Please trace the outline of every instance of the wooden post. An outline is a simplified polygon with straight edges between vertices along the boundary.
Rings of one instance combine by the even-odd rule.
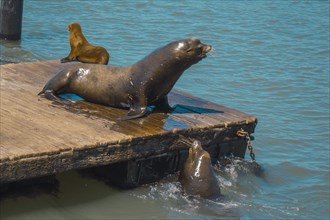
[[[23,0],[0,0],[0,37],[1,39],[10,40],[20,40],[21,38],[22,21],[23,7]]]

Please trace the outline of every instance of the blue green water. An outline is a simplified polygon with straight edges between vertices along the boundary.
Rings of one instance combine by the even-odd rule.
[[[259,119],[253,144],[257,160],[265,170],[265,177],[258,177],[237,164],[217,172],[224,198],[216,202],[189,199],[181,195],[175,175],[158,183],[126,191],[116,189],[93,179],[83,178],[74,172],[59,175],[60,187],[58,197],[42,194],[32,198],[21,197],[1,199],[0,214],[1,219],[75,219],[148,218],[237,219],[329,219],[330,182],[329,115],[329,1],[222,1],[218,0],[202,1],[103,1],[99,0],[89,1],[66,0],[60,1],[24,0],[22,39],[19,43],[0,42],[0,60],[15,62],[64,58],[69,52],[67,25],[75,21],[80,23],[87,39],[93,44],[105,46],[110,53],[110,65],[128,65],[140,59],[153,50],[174,40],[195,36],[216,49],[215,53],[187,70],[174,87],[199,97],[255,115]]]

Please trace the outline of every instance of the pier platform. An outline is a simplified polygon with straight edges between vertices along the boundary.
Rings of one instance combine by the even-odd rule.
[[[59,69],[67,64],[63,64],[58,60],[42,61],[0,65],[1,77],[0,106],[0,184],[40,177],[71,170],[98,167],[117,183],[128,187],[148,182],[155,181],[164,175],[180,170],[185,159],[187,147],[180,139],[185,138],[198,139],[210,153],[213,160],[217,161],[229,154],[243,158],[246,150],[246,143],[244,138],[236,136],[236,132],[242,128],[250,134],[254,132],[257,121],[256,117],[224,106],[218,105],[177,90],[172,90],[169,96],[170,105],[174,107],[174,111],[168,115],[158,112],[151,112],[147,117],[126,121],[121,121],[117,119],[128,111],[94,104],[83,101],[77,101],[80,107],[71,107],[60,105],[37,95],[51,76]]]

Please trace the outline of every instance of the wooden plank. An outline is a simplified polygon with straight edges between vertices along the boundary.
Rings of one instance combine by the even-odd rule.
[[[257,118],[251,115],[194,97],[189,94],[174,90],[169,95],[170,104],[175,107],[173,113],[167,114],[153,112],[147,117],[126,121],[116,120],[121,116],[126,114],[127,110],[118,109],[94,104],[83,101],[77,101],[78,107],[71,107],[59,105],[37,95],[51,76],[61,68],[69,64],[63,64],[56,60],[45,61],[0,65],[1,79],[0,102],[1,106],[0,115],[0,183],[56,173],[67,170],[108,164],[143,157],[160,154],[186,147],[176,143],[181,135],[199,139],[210,144],[212,138],[218,141],[227,138],[238,138],[233,136],[239,127],[243,127],[253,133]]]

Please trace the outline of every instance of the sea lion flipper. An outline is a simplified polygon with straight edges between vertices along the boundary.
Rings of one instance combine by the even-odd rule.
[[[61,59],[60,62],[62,63],[74,61],[76,58],[74,51],[71,50],[68,56]]]
[[[128,114],[120,118],[120,120],[128,120],[137,118],[142,117],[147,113],[147,107],[145,106],[141,107],[135,106],[130,108]]]
[[[158,101],[154,103],[156,111],[160,111],[164,113],[169,113],[173,111],[175,109],[171,107],[168,102],[168,98],[169,97],[165,96],[159,100]]]
[[[75,104],[71,101],[63,98],[61,98],[55,95],[53,90],[45,90],[44,93],[45,97],[50,100],[61,104],[68,105],[73,105]]]
[[[63,57],[60,61],[61,63],[70,62],[72,60],[69,60],[66,56],[64,59]]]

